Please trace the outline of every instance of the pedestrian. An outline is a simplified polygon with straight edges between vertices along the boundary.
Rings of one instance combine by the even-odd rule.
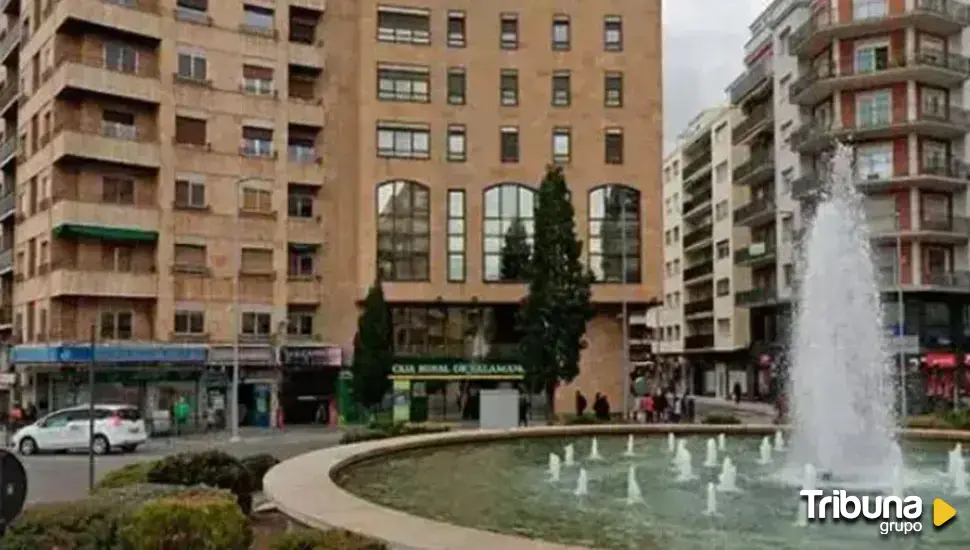
[[[648,393],[644,399],[645,417],[647,423],[651,423],[655,421],[655,405],[654,398],[652,394]]]
[[[185,428],[191,412],[191,408],[186,399],[185,396],[180,396],[178,400],[173,407],[173,417],[175,421],[176,435],[181,435]]]
[[[662,391],[658,388],[654,397],[655,418],[656,422],[661,423],[666,422],[667,406],[667,402],[665,396]]]
[[[683,402],[682,398],[678,396],[674,396],[671,414],[671,423],[679,423],[681,419],[683,410]]]
[[[575,410],[577,417],[583,416],[586,410],[588,404],[586,399],[583,395],[580,390],[576,390],[575,395]]]
[[[520,392],[518,409],[519,415],[518,421],[518,425],[526,427],[528,426],[528,420],[530,405],[529,401],[525,392]]]
[[[741,386],[739,382],[735,382],[733,389],[733,393],[735,404],[739,404],[741,400],[742,390]]]
[[[276,422],[277,427],[281,432],[285,432],[284,410],[280,398],[279,394],[277,394]]]

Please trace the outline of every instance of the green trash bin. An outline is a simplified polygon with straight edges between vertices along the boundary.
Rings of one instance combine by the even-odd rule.
[[[410,412],[410,421],[414,423],[427,422],[429,415],[429,409],[426,385],[424,382],[414,382],[411,389]]]

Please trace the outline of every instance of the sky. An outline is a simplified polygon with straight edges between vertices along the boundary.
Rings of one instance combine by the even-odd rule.
[[[741,73],[743,62],[743,47],[749,36],[748,26],[772,0],[663,0],[664,64],[664,124],[665,154],[673,149],[677,135],[696,114],[704,108],[727,103],[726,87]]]

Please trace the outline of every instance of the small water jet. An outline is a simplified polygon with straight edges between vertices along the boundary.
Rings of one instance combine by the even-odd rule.
[[[575,465],[575,449],[574,445],[570,443],[564,447],[564,457],[563,464],[566,466],[571,466]]]
[[[602,460],[602,456],[599,451],[598,446],[598,440],[595,436],[592,439],[590,451],[588,459],[593,460]]]
[[[961,453],[954,453],[954,469],[952,477],[954,488],[954,496],[966,496],[970,495],[970,487],[968,487],[968,481],[966,469],[966,460]]]
[[[725,457],[723,462],[721,471],[718,477],[718,482],[717,489],[721,492],[738,492],[739,490],[737,486],[737,469],[730,457]]]
[[[904,495],[905,488],[903,474],[903,469],[899,466],[894,466],[892,474],[892,482],[890,494],[903,499],[906,495]]]
[[[709,516],[713,516],[717,515],[717,490],[713,482],[708,482],[706,490],[706,508],[703,515]]]
[[[584,496],[588,495],[588,476],[587,472],[585,468],[580,468],[575,490],[574,491],[574,496]]]
[[[628,469],[627,482],[627,489],[626,502],[630,505],[643,502],[642,492],[636,476],[636,468],[634,465],[630,465]]]
[[[718,449],[721,453],[726,451],[726,434],[722,433],[721,432],[718,436]]]
[[[691,454],[684,444],[684,446],[678,446],[677,454],[675,458],[675,469],[677,473],[676,481],[681,482],[685,482],[694,479]]]
[[[549,453],[548,462],[548,470],[550,481],[557,482],[560,480],[561,474],[562,462],[559,456],[555,453]]]
[[[784,452],[785,448],[785,442],[783,434],[779,429],[774,435],[774,443],[773,447],[775,452]]]
[[[628,437],[627,442],[626,450],[623,456],[630,457],[635,455],[634,449],[635,447],[635,441],[634,437],[631,433]]]
[[[812,464],[805,464],[803,470],[803,477],[801,487],[804,490],[815,490],[817,486],[817,472],[815,468]],[[795,523],[796,526],[804,527],[808,525],[807,516],[808,514],[807,501],[801,498],[799,502],[798,513]]]
[[[668,451],[673,454],[677,448],[677,443],[676,436],[672,432],[668,434],[667,442],[668,444]]]
[[[718,466],[717,443],[714,438],[710,438],[707,442],[705,460],[702,466],[709,468],[713,468]]]
[[[759,458],[758,463],[762,465],[770,465],[773,461],[772,451],[773,452],[771,440],[767,435],[762,440],[759,449]]]

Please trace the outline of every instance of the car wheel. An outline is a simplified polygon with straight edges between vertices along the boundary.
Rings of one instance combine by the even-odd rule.
[[[36,442],[33,438],[29,437],[24,437],[21,441],[19,445],[19,450],[22,455],[27,456],[33,455],[37,453],[38,449]]]
[[[137,445],[123,445],[119,448],[124,452],[127,453],[131,453],[135,451],[137,449]]]
[[[106,437],[102,435],[96,435],[93,439],[91,443],[92,449],[95,455],[104,455],[110,453],[110,445]]]

